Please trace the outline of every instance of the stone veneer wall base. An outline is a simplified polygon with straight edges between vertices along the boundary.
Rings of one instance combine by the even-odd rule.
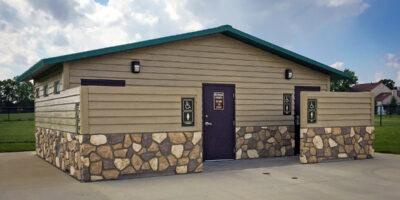
[[[250,126],[246,127],[236,127],[236,159],[247,159],[263,157],[263,158],[270,157],[290,156],[294,155],[294,148],[295,144],[294,135],[294,126],[270,126],[266,127],[256,126]]]
[[[372,158],[374,153],[373,145],[373,141],[375,137],[374,132],[374,127],[365,126],[361,127],[332,127],[324,128],[302,128],[300,134],[300,163],[314,163],[331,160],[340,159],[347,159],[351,158],[356,159],[363,159]]]
[[[179,132],[157,133],[110,134],[94,135],[80,135],[43,128],[36,128],[35,136],[36,138],[36,151],[38,156],[44,159],[58,168],[83,182],[116,179],[132,178],[146,176],[176,174],[180,174],[202,172],[203,167],[202,148],[202,136],[201,132]]]

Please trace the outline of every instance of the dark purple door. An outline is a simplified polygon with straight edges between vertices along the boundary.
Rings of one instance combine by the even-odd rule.
[[[234,159],[234,153],[235,139],[234,134],[235,126],[234,128],[235,108],[234,95],[235,89],[234,85],[218,84],[204,84],[203,87],[203,142],[204,160],[229,159]]]
[[[300,92],[303,91],[320,91],[320,87],[304,86],[295,86],[295,108],[294,115],[295,133],[295,147],[294,152],[295,154],[299,154],[300,150]]]

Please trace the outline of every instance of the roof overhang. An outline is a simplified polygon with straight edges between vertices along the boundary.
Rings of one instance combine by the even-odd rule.
[[[127,51],[173,42],[220,33],[264,50],[304,66],[321,72],[329,75],[334,79],[347,79],[351,78],[341,71],[301,55],[268,42],[234,28],[229,25],[224,25],[224,26],[187,33],[154,39],[133,43],[87,51],[65,55],[55,57],[47,58],[41,60],[31,67],[17,78],[17,81],[24,81],[32,79],[54,66],[65,62],[72,61],[114,53]]]

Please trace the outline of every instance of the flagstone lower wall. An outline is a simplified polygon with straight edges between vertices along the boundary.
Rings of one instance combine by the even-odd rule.
[[[375,137],[374,132],[374,127],[366,126],[351,127],[348,126],[344,127],[320,128],[302,128],[300,134],[300,163],[315,163],[329,160],[349,158],[360,159],[372,158],[374,153],[373,145],[373,141]]]
[[[135,177],[144,175],[161,174],[182,174],[202,171],[202,136],[201,132],[184,132],[150,133],[114,134],[88,135],[81,135],[44,128],[37,127],[35,132],[36,140],[36,151],[38,156],[79,180],[84,181],[92,181],[127,178]]]
[[[294,126],[270,126],[266,127],[256,126],[249,126],[245,127],[236,127],[236,159],[247,159],[251,158],[268,157],[290,156],[294,155],[295,140],[294,139]]]
[[[36,151],[37,155],[45,160],[63,171],[68,173],[79,180],[83,179],[82,178],[83,165],[82,164],[80,151],[81,147],[81,143],[78,138],[76,134],[72,134],[67,132],[57,131],[45,128],[41,128],[37,127],[35,131],[36,147]]]

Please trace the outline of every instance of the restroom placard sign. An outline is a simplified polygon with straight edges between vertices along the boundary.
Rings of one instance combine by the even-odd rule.
[[[307,122],[310,123],[316,123],[317,121],[317,100],[315,99],[308,99],[307,104]]]
[[[292,94],[283,94],[283,115],[291,115],[291,111],[292,103],[291,105],[292,99]]]
[[[213,100],[214,110],[224,110],[224,92],[214,92],[213,95]]]
[[[190,98],[186,98],[186,97],[181,99],[181,110],[182,126],[194,126],[194,106],[195,106],[194,102],[194,98],[188,97]]]

